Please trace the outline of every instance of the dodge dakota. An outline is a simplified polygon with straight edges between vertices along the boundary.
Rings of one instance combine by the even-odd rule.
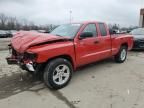
[[[59,89],[64,87],[70,82],[72,75],[72,74],[78,67],[91,63],[102,60],[111,57],[113,57],[117,63],[122,63],[126,60],[127,56],[127,51],[133,48],[133,38],[131,35],[121,34],[113,34],[113,32],[109,30],[108,26],[104,23],[102,22],[90,21],[92,22],[87,22],[67,24],[61,25],[56,28],[51,32],[48,34],[32,32],[20,31],[12,38],[10,46],[11,56],[6,58],[8,64],[17,64],[24,70],[26,70],[34,74],[39,74],[43,75],[43,78],[45,83],[49,88],[54,89]]]

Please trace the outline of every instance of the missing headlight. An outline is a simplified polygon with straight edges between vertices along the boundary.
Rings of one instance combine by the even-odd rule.
[[[27,60],[36,60],[37,56],[37,54],[25,52],[24,55],[24,59]]]

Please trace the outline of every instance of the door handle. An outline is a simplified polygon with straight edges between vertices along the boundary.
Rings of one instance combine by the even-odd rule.
[[[94,44],[98,44],[100,42],[98,41],[94,41]]]

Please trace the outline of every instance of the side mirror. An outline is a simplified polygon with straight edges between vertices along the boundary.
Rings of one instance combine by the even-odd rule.
[[[92,37],[93,37],[93,33],[91,32],[83,32],[82,34],[81,32],[80,39],[82,39]]]

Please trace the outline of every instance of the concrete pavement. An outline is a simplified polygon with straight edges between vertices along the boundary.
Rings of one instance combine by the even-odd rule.
[[[0,51],[0,89],[0,108],[23,108],[27,107],[34,108],[78,108],[131,108],[144,108],[144,52],[129,52],[127,61],[123,64],[119,64],[115,63],[112,59],[108,59],[101,62],[96,63],[85,66],[77,70],[74,74],[70,84],[66,87],[57,91],[53,91],[48,89],[41,81],[35,81],[32,77],[27,74],[21,74],[17,66],[8,66],[4,58],[8,55],[8,51]],[[23,80],[21,80],[21,76],[24,76]]]

